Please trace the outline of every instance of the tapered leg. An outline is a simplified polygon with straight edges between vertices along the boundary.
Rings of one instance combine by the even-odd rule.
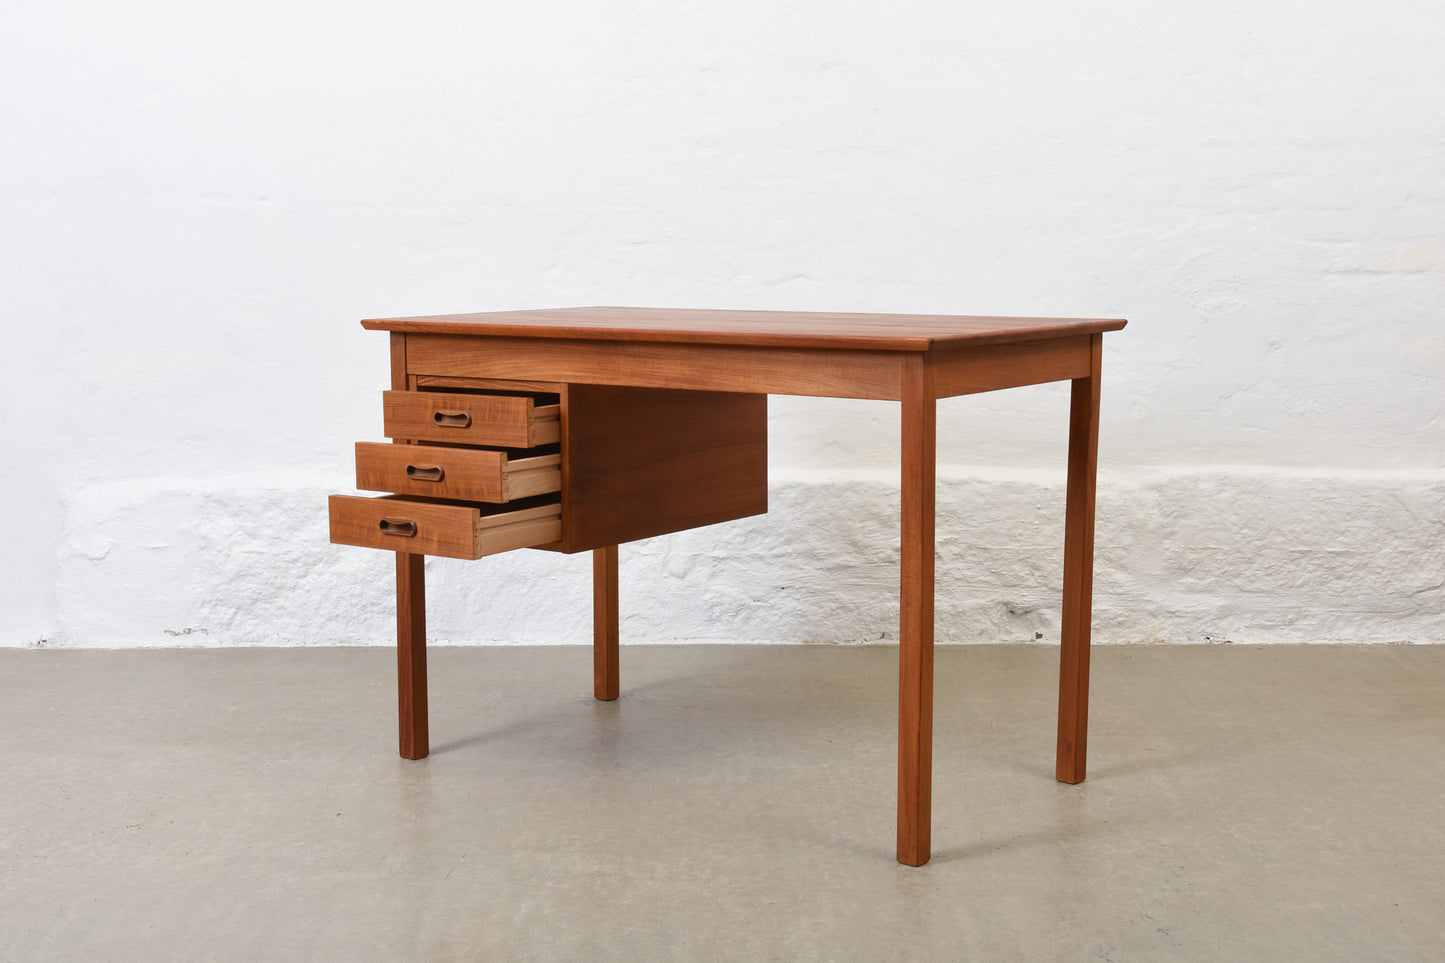
[[[400,755],[409,759],[419,759],[428,755],[429,749],[425,631],[424,555],[398,552],[396,556],[397,570],[397,641]]]
[[[618,549],[616,545],[595,549],[593,553],[594,609],[594,694],[596,699],[604,701],[616,700],[619,694],[619,626],[618,585]]]
[[[932,705],[933,701],[934,559],[936,406],[932,368],[920,357],[906,369],[902,402],[902,460],[899,703],[899,748],[897,860],[905,865],[921,866],[930,859]]]
[[[1059,709],[1056,766],[1056,780],[1073,785],[1084,781],[1086,769],[1087,721],[1092,600],[1094,524],[1102,337],[1093,335],[1091,376],[1072,381],[1066,508]]]

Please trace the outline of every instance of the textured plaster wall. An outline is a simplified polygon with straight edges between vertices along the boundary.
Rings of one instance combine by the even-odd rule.
[[[386,639],[388,557],[325,544],[324,493],[347,487],[352,441],[380,438],[378,391],[387,378],[385,337],[360,331],[359,317],[586,303],[1130,317],[1131,327],[1106,339],[1096,636],[1105,642],[1157,639],[1445,641],[1445,12],[1427,2],[994,4],[825,2],[466,4],[101,4],[64,1],[20,9],[0,22],[0,206],[5,378],[0,380],[0,492],[6,512],[0,570],[0,644],[298,644]],[[774,398],[771,405],[772,513],[624,548],[625,638],[862,641],[894,634],[896,409],[880,403]],[[940,640],[1055,639],[1066,390],[1055,385],[945,402],[940,415]],[[526,552],[472,563],[430,562],[432,635],[454,641],[583,641],[587,622],[587,559]]]

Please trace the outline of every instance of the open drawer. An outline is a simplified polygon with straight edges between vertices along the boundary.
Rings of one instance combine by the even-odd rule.
[[[436,442],[452,445],[475,445],[523,448],[558,442],[560,438],[560,404],[537,404],[533,397],[523,394],[494,394],[445,391],[393,391],[383,392],[384,434],[391,439]]]
[[[557,491],[561,488],[561,453],[541,454],[524,453],[520,458],[508,451],[435,446],[360,442],[356,444],[356,487],[362,490],[468,501],[501,502]]]
[[[331,542],[335,543],[417,554],[472,559],[520,548],[545,546],[560,540],[562,531],[560,502],[553,496],[542,496],[506,505],[473,505],[387,496],[377,497],[331,495],[329,501]]]

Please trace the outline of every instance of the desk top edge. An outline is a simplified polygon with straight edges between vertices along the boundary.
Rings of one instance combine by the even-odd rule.
[[[634,308],[605,306],[372,319],[361,321],[365,329],[408,333],[579,340],[743,345],[765,347],[827,348],[922,352],[939,347],[1021,342],[1092,334],[1123,329],[1125,319],[1079,318],[1020,318],[1010,317],[695,309]]]

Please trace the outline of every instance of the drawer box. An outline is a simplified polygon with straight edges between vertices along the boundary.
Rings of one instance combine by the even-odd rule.
[[[501,502],[557,491],[561,489],[561,454],[557,453],[514,457],[506,451],[446,447],[437,445],[412,445],[361,442],[356,444],[356,488],[364,490],[468,501]]]
[[[548,545],[561,539],[561,506],[555,499],[547,501],[545,497],[505,506],[484,506],[406,499],[393,496],[374,497],[331,495],[329,501],[331,541],[338,544],[472,560],[513,549]]]
[[[387,391],[383,393],[384,433],[390,439],[438,442],[453,445],[479,445],[515,448],[528,448],[560,441],[560,404],[537,405],[532,396],[432,391]]]
[[[357,488],[404,496],[390,505],[440,505],[454,513],[430,520],[386,512],[386,503],[365,497],[333,504],[333,542],[408,553],[472,558],[518,546],[570,553],[582,552],[767,512],[767,398],[757,394],[441,376],[423,369],[394,370],[394,384],[414,384],[412,389],[385,392],[386,435],[417,444],[357,444]],[[551,502],[551,509],[526,516],[501,514],[533,508]],[[531,527],[484,534],[482,529],[522,523]],[[408,524],[381,524],[386,518],[399,518]]]

